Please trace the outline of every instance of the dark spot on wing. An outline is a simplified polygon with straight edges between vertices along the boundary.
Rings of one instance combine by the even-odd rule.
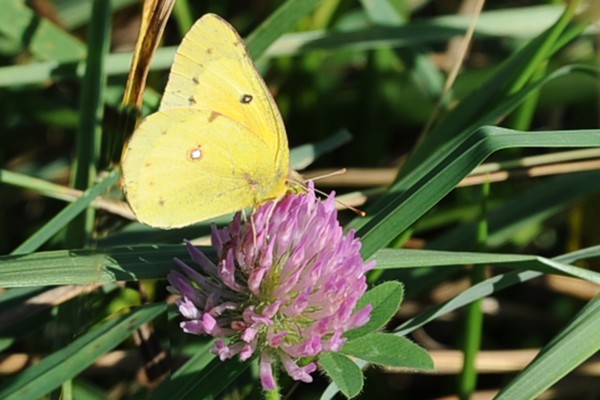
[[[167,131],[169,130],[165,129],[161,131],[161,135],[165,135],[169,132]]]
[[[221,114],[215,111],[212,111],[210,115],[209,114],[208,122],[211,123],[218,117],[221,115]]]
[[[206,53],[210,55],[213,54],[214,50],[213,48],[207,48]]]
[[[162,207],[163,206],[165,205],[165,200],[163,199],[161,199],[158,201],[158,205]]]
[[[192,80],[196,85],[199,84],[199,80],[197,76],[193,76],[195,77],[192,77]]]
[[[253,100],[253,96],[249,94],[243,94],[240,100],[242,104],[249,104]]]
[[[193,106],[194,105],[197,103],[195,98],[194,96],[190,96],[188,99],[188,101],[189,105]]]
[[[258,186],[258,182],[250,175],[246,173],[245,172],[244,177],[245,181],[251,186],[252,190],[256,191],[256,190]]]

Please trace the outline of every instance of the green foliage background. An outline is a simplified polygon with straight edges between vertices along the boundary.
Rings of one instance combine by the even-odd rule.
[[[196,2],[178,0],[161,49],[157,52],[144,103],[144,115],[156,109],[176,46],[191,24],[205,12],[216,12],[232,23],[244,37],[284,116],[295,166],[310,164],[309,169],[349,167],[348,183],[332,180],[321,184],[323,190],[335,189],[349,203],[366,195],[366,219],[347,212],[341,216],[363,239],[363,256],[378,259],[371,283],[400,280],[405,288],[405,304],[385,329],[400,338],[387,346],[405,346],[405,337],[431,351],[435,363],[445,350],[462,349],[466,362],[453,372],[424,375],[404,370],[367,369],[364,387],[340,387],[345,394],[371,398],[436,398],[451,395],[467,398],[476,391],[488,391],[503,399],[598,397],[597,373],[576,372],[600,347],[598,248],[598,193],[600,189],[596,31],[586,2],[522,1],[487,1],[459,75],[448,93],[443,88],[453,58],[448,43],[465,32],[473,16],[457,14],[458,2],[439,1],[365,0],[210,1]],[[141,5],[135,0],[66,0],[44,1],[0,0],[0,252],[0,333],[1,365],[12,366],[16,356],[39,357],[42,361],[26,368],[16,368],[0,381],[0,397],[133,398],[260,397],[255,370],[234,360],[223,364],[208,354],[209,341],[180,333],[176,314],[166,303],[165,278],[174,257],[187,258],[180,241],[207,234],[207,224],[163,232],[128,221],[104,203],[98,212],[98,199],[122,201],[117,175],[101,152],[119,131],[122,94]],[[158,344],[171,351],[172,362],[181,367],[156,388],[135,377],[143,358],[131,334],[151,321]],[[473,364],[479,349],[495,350],[495,360],[512,360],[511,349],[542,349],[537,358],[525,367],[518,363],[506,373],[488,373]],[[315,384],[296,386],[282,379],[282,391],[296,398],[333,397],[338,389],[320,376]],[[476,166],[480,172],[510,171],[508,180],[454,189]],[[533,163],[562,167],[548,176],[532,177],[524,169]],[[103,369],[94,363],[107,354],[124,356]],[[323,362],[340,368],[343,381],[345,361],[335,355]],[[366,180],[352,179],[358,167],[371,168]],[[384,170],[396,177],[383,187],[379,175]],[[352,140],[347,144],[343,131],[351,132]]]

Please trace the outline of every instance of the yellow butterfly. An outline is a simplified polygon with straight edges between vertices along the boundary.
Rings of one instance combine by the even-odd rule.
[[[225,21],[217,15],[207,14],[197,21],[184,38],[177,51],[159,111],[146,118],[135,131],[124,151],[122,162],[123,182],[128,201],[139,221],[152,226],[166,228],[180,227],[249,207],[254,207],[265,201],[282,197],[289,190],[288,177],[295,172],[289,168],[289,152],[284,124],[276,104],[256,69],[238,33]]]

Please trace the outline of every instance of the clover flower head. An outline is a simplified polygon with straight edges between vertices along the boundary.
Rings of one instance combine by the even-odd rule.
[[[308,382],[312,381],[311,373],[318,369],[314,361],[302,362],[306,358],[313,359],[322,352],[334,352],[340,350],[346,340],[342,333],[368,323],[372,306],[368,305],[355,312],[356,304],[367,288],[365,273],[374,266],[374,262],[365,263],[359,252],[361,244],[352,231],[345,235],[338,221],[333,192],[324,202],[315,196],[313,186],[310,182],[307,193],[289,195],[278,201],[272,201],[260,206],[247,222],[242,223],[242,214],[238,212],[229,226],[219,230],[213,226],[212,243],[217,252],[218,260],[216,264],[188,242],[187,247],[192,260],[200,267],[201,272],[176,259],[182,271],[173,270],[168,274],[169,291],[182,295],[177,302],[179,311],[186,320],[180,324],[184,332],[201,335],[205,334],[218,338],[212,351],[223,360],[237,355],[244,361],[256,353],[260,356],[260,375],[263,388],[269,390],[276,388],[272,365],[281,365],[293,379]]]

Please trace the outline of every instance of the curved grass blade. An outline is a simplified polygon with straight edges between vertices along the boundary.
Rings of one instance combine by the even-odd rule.
[[[236,378],[246,370],[250,366],[250,362],[242,362],[235,358],[223,362],[209,353],[212,357],[212,361],[207,365],[202,366],[203,360],[194,363],[194,358],[184,365],[182,371],[178,370],[169,381],[163,384],[150,398],[158,400],[168,398],[174,400],[191,400],[214,399],[225,389],[231,384],[235,382]]]
[[[594,354],[600,350],[600,299],[600,295],[596,295],[567,326],[549,343],[543,348],[532,362],[515,378],[503,388],[496,398],[500,400],[520,398],[535,398]]]
[[[90,189],[86,190],[82,196],[74,202],[68,205],[35,233],[32,235],[10,254],[25,254],[36,250],[55,234],[87,208],[94,199],[104,193],[119,180],[119,172],[115,170],[108,174],[106,178],[95,186]]]
[[[427,44],[444,43],[453,37],[464,33],[469,21],[462,17],[450,16],[421,23],[409,24],[399,27],[371,28],[348,32],[329,32],[315,31],[295,33],[289,33],[278,38],[265,52],[265,56],[272,57],[296,55],[309,51],[351,49],[355,51],[394,47],[411,47],[417,44]],[[16,66],[0,67],[0,87],[40,83],[50,80],[71,79],[82,75],[84,64],[82,55],[79,59],[66,62],[48,61]],[[521,37],[536,33],[543,29],[560,14],[561,7],[550,6],[540,19],[538,9],[532,6],[530,11],[520,8],[517,17],[528,20],[526,32],[517,32],[512,24],[501,30],[502,25],[495,22],[497,18],[490,12],[491,18],[485,19],[486,12],[482,14],[480,26],[486,26],[481,35],[495,37]],[[107,58],[106,69],[108,76],[126,74],[131,63],[132,52],[110,54]],[[152,70],[169,68],[172,64],[176,46],[158,49],[151,66]],[[512,16],[502,16],[501,20],[516,18]],[[263,54],[258,51],[261,46],[257,45],[256,55]],[[250,40],[249,46],[254,46]],[[489,24],[482,23],[489,20]],[[268,40],[259,38],[254,40]]]
[[[511,111],[518,107],[531,93],[535,93],[543,86],[551,82],[556,79],[575,72],[593,75],[596,79],[600,74],[599,70],[593,67],[582,65],[570,65],[558,69],[543,79],[527,86],[515,94],[504,98],[497,104],[482,115],[477,115],[477,119],[471,122],[469,126],[464,130],[458,133],[442,146],[430,149],[427,159],[420,164],[413,167],[411,171],[406,174],[389,188],[389,197],[394,193],[400,193],[405,191],[416,183],[431,167],[432,163],[442,158],[468,138],[478,128],[484,125],[491,124],[503,117]],[[355,219],[347,226],[352,228],[357,229],[367,224],[372,217],[383,208],[387,201],[379,201],[369,208],[367,217]],[[449,126],[448,130],[455,129]]]
[[[151,399],[161,399],[168,398],[173,400],[192,399],[212,399],[216,397],[250,366],[250,362],[240,362],[237,358],[229,360],[225,362],[220,361],[210,350],[214,345],[214,340],[207,340],[205,344],[195,350],[195,354],[184,364],[174,372],[169,380],[162,383],[150,396]]]
[[[488,242],[490,246],[498,247],[510,243],[518,232],[526,226],[533,224],[539,224],[560,212],[581,199],[594,194],[600,192],[600,171],[588,171],[557,176],[535,184],[522,193],[513,196],[502,205],[490,211],[487,217],[490,232]],[[461,271],[454,268],[423,268],[398,271],[394,271],[394,277],[404,282],[407,286],[407,296],[412,297],[455,274]],[[477,226],[475,222],[461,224],[455,228],[444,232],[444,234],[428,242],[427,247],[432,249],[443,250],[475,250],[475,243]]]
[[[0,398],[9,399],[38,398],[58,387],[61,383],[74,377],[88,367],[102,355],[114,348],[121,342],[129,337],[133,331],[143,324],[154,319],[166,311],[166,303],[158,303],[141,307],[123,317],[108,323],[74,340],[71,344],[47,357],[37,364],[11,379],[7,379],[0,388]]]
[[[504,274],[498,275],[474,285],[453,298],[436,306],[399,326],[393,333],[401,336],[405,336],[420,327],[437,318],[477,300],[498,292],[504,289],[527,281],[543,275],[543,272],[525,270],[527,271],[515,271]],[[553,258],[552,261],[564,264],[570,264],[583,259],[596,257],[600,256],[600,245],[566,254]]]
[[[600,146],[600,130],[549,131],[541,132],[530,132],[516,131],[498,127],[486,126],[475,131],[444,157],[428,166],[426,173],[422,174],[415,184],[402,193],[386,195],[379,202],[386,205],[377,214],[358,231],[358,235],[363,239],[362,255],[367,259],[378,250],[388,244],[390,240],[402,232],[450,192],[465,176],[490,155],[496,151],[509,148],[530,147],[589,147]]]
[[[258,60],[272,43],[294,27],[298,22],[316,8],[322,2],[319,0],[287,0],[247,37],[246,42],[247,47],[250,54],[254,60]]]
[[[190,261],[184,246],[178,245],[168,246],[138,246],[118,247],[101,250],[64,250],[45,252],[40,252],[23,255],[0,256],[0,287],[19,287],[76,284],[90,284],[113,283],[119,281],[135,281],[143,279],[164,279],[171,268],[175,265],[173,259],[177,257],[185,261]],[[208,254],[212,254],[210,249],[203,249]]]
[[[546,62],[559,48],[555,46],[563,34],[568,35],[572,30],[581,31],[587,26],[588,22],[577,22],[569,30],[569,26],[572,22],[576,7],[567,6],[562,14],[554,24],[500,65],[492,77],[484,84],[474,91],[444,118],[437,125],[415,149],[403,165],[399,178],[405,175],[417,166],[422,164],[430,155],[434,151],[452,146],[455,140],[459,140],[476,126],[493,122],[476,123],[481,120],[480,115],[488,114],[489,110],[494,109],[501,100],[521,92],[540,64]],[[561,43],[566,46],[566,41]]]
[[[424,325],[442,316],[466,305],[507,288],[527,281],[542,276],[542,272],[528,270],[524,271],[519,270],[496,276],[472,286],[455,297],[424,312],[400,325],[393,333],[399,336],[405,336]],[[595,246],[556,257],[551,261],[563,264],[569,264],[583,259],[596,257],[600,256],[600,246]],[[508,265],[513,262],[520,266],[524,260],[517,255],[503,255],[497,258],[509,262]],[[323,392],[322,399],[331,399],[339,389],[332,384]],[[420,252],[420,261],[412,260],[407,263],[418,263],[424,266],[431,262],[425,253]],[[489,254],[473,254],[472,259],[474,263],[487,261]],[[458,253],[454,259],[448,262],[467,261],[468,255],[464,253]],[[450,252],[442,252],[434,259],[433,263],[440,263],[440,257],[446,256],[451,257]],[[387,253],[394,250],[382,250],[382,254],[385,258]],[[358,363],[362,367],[365,363]],[[388,264],[385,260],[382,264]]]
[[[113,185],[118,181],[120,175],[118,171],[114,170],[102,181],[98,184],[86,191],[79,199],[67,206],[47,223],[12,252],[13,255],[24,254],[32,252],[36,250],[50,238],[87,208],[93,200],[103,194]]]
[[[86,53],[86,48],[79,40],[59,28],[51,22],[35,13],[21,0],[4,0],[2,4],[2,13],[0,13],[0,32],[12,41],[18,43],[40,60],[50,60],[62,62],[82,59]]]

